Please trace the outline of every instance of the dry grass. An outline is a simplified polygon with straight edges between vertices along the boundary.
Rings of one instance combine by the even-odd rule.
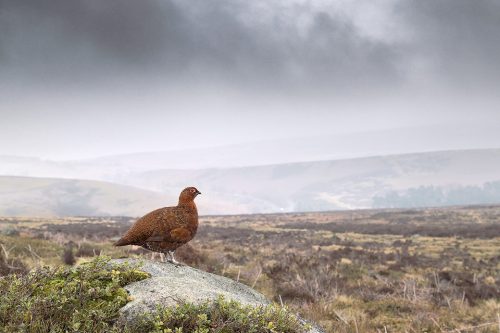
[[[307,318],[317,322],[330,332],[500,332],[498,317],[500,308],[500,207],[488,207],[441,209],[377,211],[229,216],[214,216],[202,218],[200,230],[194,241],[178,250],[177,256],[183,262],[207,271],[227,276],[254,287],[276,302],[287,305]],[[129,218],[79,218],[45,221],[38,219],[31,224],[29,220],[17,221],[13,219],[0,221],[0,234],[0,242],[8,253],[7,259],[0,256],[0,265],[25,267],[19,271],[44,264],[61,265],[65,248],[71,247],[77,261],[84,261],[100,253],[114,257],[143,256],[151,258],[152,254],[139,248],[115,248],[110,245],[131,224]]]

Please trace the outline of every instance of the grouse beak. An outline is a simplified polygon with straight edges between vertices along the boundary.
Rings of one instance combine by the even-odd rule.
[[[197,190],[196,194],[198,195],[203,194]]]

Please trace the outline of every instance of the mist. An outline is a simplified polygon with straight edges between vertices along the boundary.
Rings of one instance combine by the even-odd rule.
[[[426,134],[421,150],[434,150],[427,140],[435,137],[435,149],[455,149],[457,137],[474,142],[473,148],[500,147],[500,134],[493,130],[500,124],[498,81],[500,70],[500,4],[496,1],[359,1],[348,3],[341,1],[211,1],[134,1],[130,0],[86,1],[26,1],[0,0],[0,114],[0,154],[37,156],[54,159],[76,159],[133,152],[174,150],[261,141],[323,136],[348,135],[377,131],[388,132],[409,128]],[[402,140],[398,151],[404,152],[407,143]],[[367,154],[384,153],[383,147]],[[443,132],[450,131],[449,140]]]

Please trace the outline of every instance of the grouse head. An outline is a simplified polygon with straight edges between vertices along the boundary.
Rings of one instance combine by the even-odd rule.
[[[181,192],[179,198],[179,202],[189,202],[193,201],[196,197],[198,195],[202,193],[199,191],[194,187],[187,187]]]

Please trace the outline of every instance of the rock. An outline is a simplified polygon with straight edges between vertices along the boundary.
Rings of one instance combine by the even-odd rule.
[[[215,300],[219,295],[223,295],[225,299],[237,301],[244,305],[260,306],[272,304],[263,295],[251,288],[228,278],[209,273],[184,265],[176,265],[169,263],[156,262],[147,260],[127,259],[117,259],[110,262],[120,264],[127,262],[132,265],[139,265],[141,270],[151,274],[151,278],[131,283],[125,287],[133,299],[120,310],[120,320],[130,321],[141,313],[154,311],[158,305],[171,306],[183,301],[197,304],[210,300]],[[321,329],[313,328],[309,333],[321,333]]]

